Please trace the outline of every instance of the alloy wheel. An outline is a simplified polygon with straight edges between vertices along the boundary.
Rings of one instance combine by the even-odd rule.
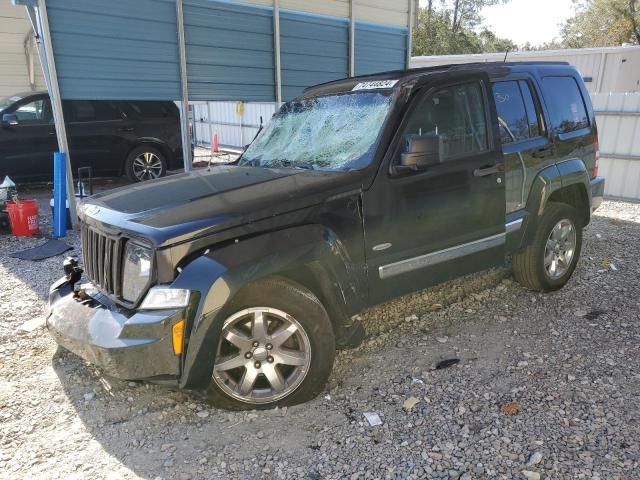
[[[562,219],[556,223],[551,232],[546,243],[544,255],[544,265],[546,274],[552,279],[556,280],[562,277],[569,270],[575,253],[576,245],[576,230],[574,225],[569,219]]]
[[[142,152],[134,159],[132,168],[134,176],[140,181],[148,180],[158,178],[160,177],[163,169],[162,161],[159,156],[152,152]]]
[[[262,404],[271,403],[287,396],[297,389],[305,378],[310,366],[311,356],[310,342],[307,334],[298,322],[290,315],[280,310],[266,307],[258,307],[244,309],[234,314],[224,322],[212,379],[226,394],[242,402],[252,404]]]

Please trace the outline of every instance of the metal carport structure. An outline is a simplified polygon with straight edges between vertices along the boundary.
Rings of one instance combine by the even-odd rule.
[[[189,101],[207,100],[286,101],[301,92],[306,86],[348,76],[408,67],[411,48],[411,31],[418,0],[236,0],[111,0],[11,0],[15,6],[25,6],[34,27],[54,112],[59,149],[67,154],[67,188],[72,216],[75,220],[72,176],[61,99],[148,100],[172,100],[181,102],[183,151],[185,170],[192,168],[187,109]]]

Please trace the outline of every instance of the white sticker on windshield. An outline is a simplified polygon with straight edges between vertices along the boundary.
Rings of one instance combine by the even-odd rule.
[[[393,87],[399,80],[379,80],[381,81],[375,81],[363,82],[356,84],[351,91],[366,90],[385,89],[389,89]]]

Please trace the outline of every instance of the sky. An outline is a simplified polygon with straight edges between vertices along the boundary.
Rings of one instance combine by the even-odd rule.
[[[559,36],[560,26],[564,21],[573,15],[573,5],[571,0],[512,0],[506,4],[497,5],[483,9],[484,24],[495,32],[497,36],[510,39],[518,45],[524,45],[527,41],[534,45],[542,44],[550,41]],[[426,0],[420,0],[421,6],[426,6]]]

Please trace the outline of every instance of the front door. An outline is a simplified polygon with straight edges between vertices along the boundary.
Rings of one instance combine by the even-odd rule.
[[[364,195],[365,240],[371,302],[378,303],[395,296],[424,288],[461,275],[502,264],[504,260],[505,226],[505,191],[502,154],[499,142],[495,107],[488,77],[485,73],[470,78],[468,74],[458,80],[448,76],[446,80],[436,81],[414,95],[395,140],[372,186]],[[407,136],[437,136],[440,144],[438,161],[415,171],[394,169],[407,145]]]
[[[15,105],[5,112],[15,114],[17,118],[17,124],[13,125],[3,124],[0,128],[0,176],[8,175],[16,181],[49,180],[53,177],[53,154],[57,149],[57,141],[50,102],[48,96],[42,95],[35,97],[31,97]]]
[[[123,161],[122,137],[126,127],[130,128],[126,123],[122,113],[115,102],[103,101],[73,100],[64,100],[63,105],[72,163],[73,173],[77,176],[77,168],[91,166],[94,175],[98,176],[120,172]]]

